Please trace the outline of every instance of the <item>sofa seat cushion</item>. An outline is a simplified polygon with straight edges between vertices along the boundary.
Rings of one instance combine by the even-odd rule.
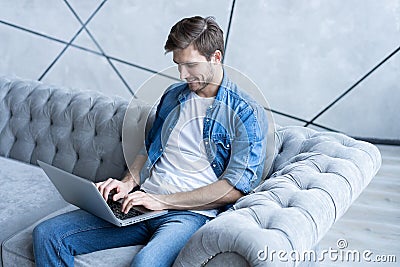
[[[3,256],[4,266],[34,266],[34,259],[32,243],[32,230],[41,222],[57,215],[77,209],[77,208],[71,205],[69,205],[57,211],[36,222],[27,228],[14,235],[4,242],[3,247]],[[123,247],[99,251],[87,254],[81,255],[75,257],[75,266],[80,267],[105,266],[110,267],[117,266],[115,267],[129,266],[134,256],[143,246],[132,246],[130,247]]]
[[[0,157],[0,226],[0,242],[3,243],[3,241],[15,233],[27,227],[41,218],[67,205],[45,174],[42,170],[38,167],[7,158]]]

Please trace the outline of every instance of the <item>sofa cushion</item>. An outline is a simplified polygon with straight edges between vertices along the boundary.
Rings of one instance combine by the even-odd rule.
[[[0,243],[13,234],[27,227],[39,219],[67,205],[64,201],[41,169],[37,167],[14,160],[0,157],[0,179],[1,183],[0,192]]]
[[[73,206],[69,205],[57,211],[36,222],[27,228],[12,236],[3,243],[3,258],[4,266],[34,266],[34,259],[32,243],[32,231],[39,223],[50,218],[77,208]],[[87,254],[81,255],[75,257],[75,266],[80,267],[105,266],[109,267],[118,266],[118,267],[129,266],[134,256],[143,246],[130,246],[99,251]]]
[[[11,236],[3,242],[2,246],[3,262],[3,266],[34,266],[34,262],[32,242],[32,232],[35,226],[42,221],[48,218],[70,211],[77,208],[68,204],[67,206],[50,214],[43,218],[32,224],[28,227]]]

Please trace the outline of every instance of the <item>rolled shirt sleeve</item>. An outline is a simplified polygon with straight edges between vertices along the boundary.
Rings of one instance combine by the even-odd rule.
[[[245,194],[247,194],[253,190],[259,184],[262,179],[262,175],[266,157],[267,132],[268,128],[267,117],[265,112],[262,107],[250,108],[250,107],[239,113],[235,122],[235,131],[231,146],[231,154],[229,162],[224,172],[220,178],[225,179],[238,190]]]

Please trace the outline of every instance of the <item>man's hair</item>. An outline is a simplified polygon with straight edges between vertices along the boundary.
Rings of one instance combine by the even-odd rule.
[[[172,27],[165,45],[164,48],[167,53],[177,49],[184,49],[193,44],[195,49],[197,49],[201,55],[205,56],[208,61],[216,50],[220,50],[223,56],[224,52],[224,45],[223,32],[213,17],[208,17],[204,18],[199,16],[193,16],[195,17],[185,18],[178,22]]]

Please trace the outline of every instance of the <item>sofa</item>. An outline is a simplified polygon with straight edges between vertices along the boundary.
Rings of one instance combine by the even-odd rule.
[[[37,165],[37,159],[95,182],[111,177],[122,178],[127,169],[122,142],[124,116],[128,109],[135,115],[130,117],[130,126],[145,125],[150,106],[134,98],[131,102],[117,97],[111,98],[92,91],[76,91],[35,81],[3,76],[0,81],[0,215],[1,266],[34,266],[31,235],[34,227],[41,221],[76,208],[64,201],[44,173]],[[266,259],[265,251],[295,251],[300,252],[317,248],[319,242],[335,222],[340,218],[368,184],[377,172],[381,164],[381,155],[374,145],[353,139],[340,133],[321,132],[308,128],[295,126],[287,127],[276,127],[274,133],[275,138],[272,165],[265,180],[250,194],[239,199],[232,207],[200,228],[192,237],[181,251],[175,262],[175,266],[304,266],[313,262],[270,259]],[[100,251],[75,257],[75,266],[127,266],[141,246],[133,246]]]

